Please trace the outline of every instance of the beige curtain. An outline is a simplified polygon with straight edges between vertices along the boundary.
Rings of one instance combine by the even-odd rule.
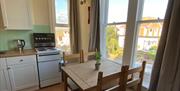
[[[90,34],[89,47],[89,51],[95,51],[96,49],[100,50],[100,16],[99,18],[100,12],[100,1],[98,0],[91,0],[91,7],[90,22]]]
[[[69,21],[70,29],[70,40],[72,53],[78,53],[80,49],[80,32],[79,25],[80,27],[79,17],[79,13],[78,9],[79,11],[78,6],[79,0],[69,0],[69,15],[70,23]]]
[[[180,0],[169,0],[169,2],[166,14],[163,28],[159,46],[158,49],[154,65],[152,73],[151,81],[149,89],[149,91],[180,91]]]

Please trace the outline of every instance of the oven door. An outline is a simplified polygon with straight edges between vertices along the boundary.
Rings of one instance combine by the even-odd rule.
[[[40,86],[41,88],[44,87],[59,83],[61,82],[61,77],[60,64],[60,60],[48,60],[50,61],[46,61],[38,62],[39,74],[40,82]]]

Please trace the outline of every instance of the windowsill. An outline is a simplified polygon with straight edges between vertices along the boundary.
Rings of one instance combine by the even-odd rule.
[[[149,88],[150,81],[150,77],[149,73],[147,77],[146,74],[147,76],[146,72],[144,78],[145,79],[149,80],[147,81],[144,80],[142,86],[147,89]]]

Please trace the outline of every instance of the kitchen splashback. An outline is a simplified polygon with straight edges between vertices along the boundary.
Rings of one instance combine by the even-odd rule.
[[[31,40],[32,40],[31,36],[32,38],[31,34],[34,33],[50,33],[50,26],[48,25],[34,25],[32,31],[28,31],[16,30],[0,31],[0,51],[10,50],[14,48],[15,48],[16,45],[14,45],[13,40],[18,39],[23,39],[27,42],[26,43],[25,49],[31,49],[32,47]]]

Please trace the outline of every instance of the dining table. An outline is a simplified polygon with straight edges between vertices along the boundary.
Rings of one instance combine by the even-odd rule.
[[[90,60],[84,63],[80,63],[71,65],[67,65],[63,67],[62,68],[62,69],[64,76],[63,78],[64,82],[65,91],[67,91],[68,90],[67,85],[67,79],[70,78],[81,90],[82,91],[89,91],[96,88],[98,79],[98,74],[100,71],[103,72],[103,77],[109,76],[109,75],[120,72],[121,70],[122,65],[119,63],[112,61],[107,60],[105,59],[101,59],[101,62],[99,70],[96,70],[95,68],[96,60]]]

